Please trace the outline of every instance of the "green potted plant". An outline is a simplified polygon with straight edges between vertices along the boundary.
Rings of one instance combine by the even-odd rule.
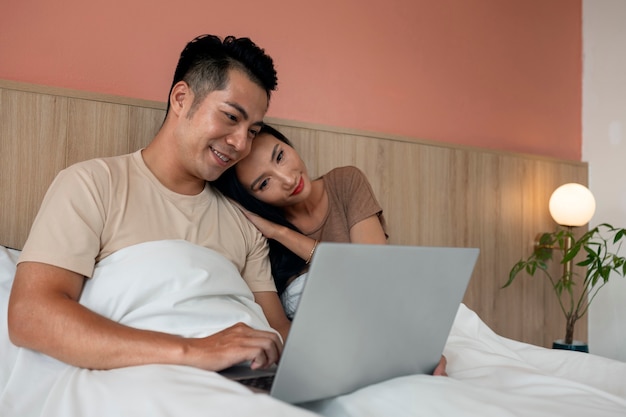
[[[572,227],[559,228],[555,232],[542,234],[536,243],[534,252],[525,260],[521,260],[512,267],[508,280],[503,287],[509,287],[518,275],[524,271],[530,276],[539,273],[548,279],[566,320],[565,336],[562,343],[567,346],[558,346],[562,341],[557,340],[553,346],[568,349],[588,351],[585,344],[582,349],[573,347],[574,339],[574,330],[576,322],[586,315],[590,304],[603,286],[607,284],[611,276],[616,274],[622,277],[626,276],[626,258],[619,255],[622,242],[626,236],[626,229],[613,227],[609,224],[603,223],[583,234],[580,238],[576,239]],[[561,263],[564,267],[561,276],[553,276],[550,272],[548,263],[553,260],[553,250],[558,250],[562,252],[563,256]],[[572,264],[579,254],[585,258],[575,264],[586,269],[584,275],[573,272]],[[581,286],[579,291],[574,291],[577,285]]]

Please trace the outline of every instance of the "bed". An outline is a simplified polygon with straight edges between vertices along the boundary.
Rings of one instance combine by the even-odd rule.
[[[481,254],[444,350],[448,359],[448,377],[409,375],[366,387],[353,393],[296,407],[254,393],[218,374],[181,366],[151,365],[101,372],[74,368],[38,353],[17,348],[6,337],[6,305],[20,248],[23,244],[44,192],[58,170],[82,159],[126,153],[145,146],[163,119],[163,104],[11,82],[0,81],[0,416],[102,416],[102,415],[184,416],[227,415],[344,416],[626,415],[626,364],[595,355],[547,349],[564,327],[556,308],[543,293],[548,290],[543,282],[528,280],[513,289],[500,289],[512,264],[529,251],[535,233],[554,227],[545,208],[551,191],[565,181],[587,182],[587,164],[440,144],[417,139],[339,129],[277,119],[268,120],[292,138],[313,176],[338,165],[358,165],[370,179],[388,220],[390,243],[429,246],[471,246],[481,248]],[[140,322],[161,330],[181,326],[194,335],[203,317],[191,303],[180,313],[181,323],[157,319],[165,306],[181,304],[170,298],[179,293],[141,286],[123,291],[127,297],[124,300],[111,288],[86,288],[82,302],[129,325]],[[165,271],[176,259],[154,257],[148,265],[135,262],[130,254],[121,253],[138,270]],[[153,246],[169,255],[182,246],[186,254],[200,248],[187,248],[185,242],[156,242]],[[178,271],[197,270],[195,262],[206,262],[207,255],[187,256],[194,268],[180,264]],[[102,265],[103,275],[109,268],[121,268],[112,262]],[[579,330],[578,338],[586,338],[586,322]],[[108,298],[93,295],[111,291]]]

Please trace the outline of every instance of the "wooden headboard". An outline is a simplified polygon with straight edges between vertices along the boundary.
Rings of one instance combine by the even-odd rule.
[[[552,296],[543,296],[550,289],[543,279],[518,280],[511,288],[501,289],[513,264],[532,250],[532,242],[537,233],[555,228],[547,209],[549,196],[557,186],[567,182],[587,183],[588,171],[585,163],[450,145],[408,138],[321,126],[269,118],[268,122],[277,127],[291,139],[308,166],[311,176],[319,175],[336,166],[356,165],[366,173],[385,211],[391,243],[402,245],[477,247],[481,250],[464,302],[500,335],[547,347],[564,333],[564,321]],[[162,123],[165,105],[160,103],[32,85],[0,80],[0,160],[2,171],[0,178],[0,245],[21,249],[46,189],[57,172],[72,163],[90,158],[128,153],[147,145]],[[577,330],[577,338],[586,339],[587,327],[584,321]]]

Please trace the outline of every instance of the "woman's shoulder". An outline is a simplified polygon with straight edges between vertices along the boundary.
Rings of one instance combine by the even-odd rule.
[[[338,167],[334,168],[325,174],[323,177],[335,178],[344,177],[366,177],[361,170],[355,166],[350,165],[346,166]]]
[[[335,190],[339,193],[351,195],[364,189],[371,188],[370,184],[365,174],[360,169],[355,166],[341,166],[333,169],[323,176],[324,181],[326,185],[327,190]]]

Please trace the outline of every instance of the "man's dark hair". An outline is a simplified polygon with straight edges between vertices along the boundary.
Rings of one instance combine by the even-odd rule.
[[[232,69],[243,71],[253,82],[265,90],[269,101],[272,92],[277,87],[277,77],[272,58],[248,38],[237,38],[233,36],[227,36],[224,40],[214,35],[201,35],[189,42],[181,53],[174,75],[173,81],[168,95],[166,115],[169,110],[169,95],[176,84],[181,81],[185,81],[189,86],[194,94],[194,99],[188,116],[193,114],[198,104],[202,102],[208,93],[226,88],[228,81],[228,72]]]
[[[226,196],[241,204],[246,209],[268,220],[301,233],[298,228],[289,222],[286,218],[282,208],[273,206],[255,198],[241,183],[236,176],[236,166],[228,168],[218,179],[210,183]],[[306,267],[305,261],[276,240],[268,239],[270,262],[273,276],[279,296],[285,290],[287,282],[290,278],[300,274]],[[287,137],[274,128],[265,124],[260,130],[259,135],[265,133],[273,136],[290,146],[292,146]]]

